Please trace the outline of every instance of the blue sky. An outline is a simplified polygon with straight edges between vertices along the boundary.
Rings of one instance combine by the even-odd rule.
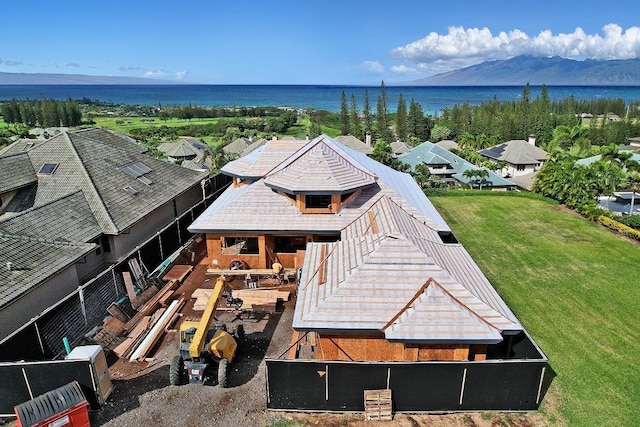
[[[2,2],[0,72],[54,73],[141,77],[209,84],[336,84],[363,85],[409,81],[488,60],[505,59],[519,54],[554,55],[571,58],[624,59],[640,57],[640,2],[564,1],[450,1],[398,0],[392,2],[316,0],[300,1],[281,0],[263,1],[226,0],[152,1],[133,0],[109,2],[23,0]]]

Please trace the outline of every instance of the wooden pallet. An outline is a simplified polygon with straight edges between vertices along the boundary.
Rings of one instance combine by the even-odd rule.
[[[380,390],[364,390],[365,420],[375,420],[392,421],[392,394],[390,389],[384,389]]]

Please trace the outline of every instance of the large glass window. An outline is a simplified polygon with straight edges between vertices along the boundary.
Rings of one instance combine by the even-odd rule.
[[[326,209],[330,208],[331,202],[331,195],[305,195],[305,204],[307,209],[319,208]]]
[[[259,254],[259,246],[257,237],[224,237],[222,240],[222,255],[256,254]]]
[[[275,236],[275,243],[274,252],[279,253],[294,253],[298,250],[306,250],[306,236]]]

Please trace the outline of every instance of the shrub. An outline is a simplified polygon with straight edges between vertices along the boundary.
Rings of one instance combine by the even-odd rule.
[[[634,239],[640,241],[640,231],[636,230],[621,223],[613,219],[603,216],[598,217],[598,222],[608,228],[620,234]]]

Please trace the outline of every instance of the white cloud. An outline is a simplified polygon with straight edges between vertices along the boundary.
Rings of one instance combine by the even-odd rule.
[[[487,28],[476,28],[450,27],[447,34],[440,34],[433,32],[421,39],[393,49],[390,54],[395,58],[415,63],[418,70],[425,72],[440,72],[467,66],[488,60],[505,59],[524,54],[539,56],[558,56],[577,59],[587,58],[607,60],[612,59],[628,59],[640,57],[640,27],[631,27],[625,30],[615,23],[603,26],[603,35],[598,34],[588,35],[579,27],[569,34],[561,33],[554,34],[549,30],[542,31],[532,38],[522,31],[517,29],[507,32],[501,32],[495,35]]]
[[[77,63],[69,62],[71,63],[67,63],[66,66],[69,67],[77,68],[81,67],[81,65]]]
[[[151,71],[147,71],[144,75],[144,77],[149,78],[156,78],[165,76],[165,72],[161,70],[153,70]]]
[[[141,70],[142,68],[140,67],[128,65],[124,65],[118,68],[122,71],[128,71]]]
[[[21,61],[6,60],[4,63],[8,66],[16,66],[21,65],[24,63]]]
[[[372,61],[366,60],[368,61],[364,61],[360,64],[360,68],[361,68],[368,72],[375,73],[382,73],[384,72],[384,68],[382,64],[380,62],[376,61]]]
[[[404,65],[398,65],[396,66],[392,66],[391,69],[392,72],[400,74],[414,74],[418,73],[418,70],[414,68],[408,67]]]
[[[175,73],[174,72],[175,77],[179,80],[183,80],[186,76],[188,72],[186,71],[179,71]]]

